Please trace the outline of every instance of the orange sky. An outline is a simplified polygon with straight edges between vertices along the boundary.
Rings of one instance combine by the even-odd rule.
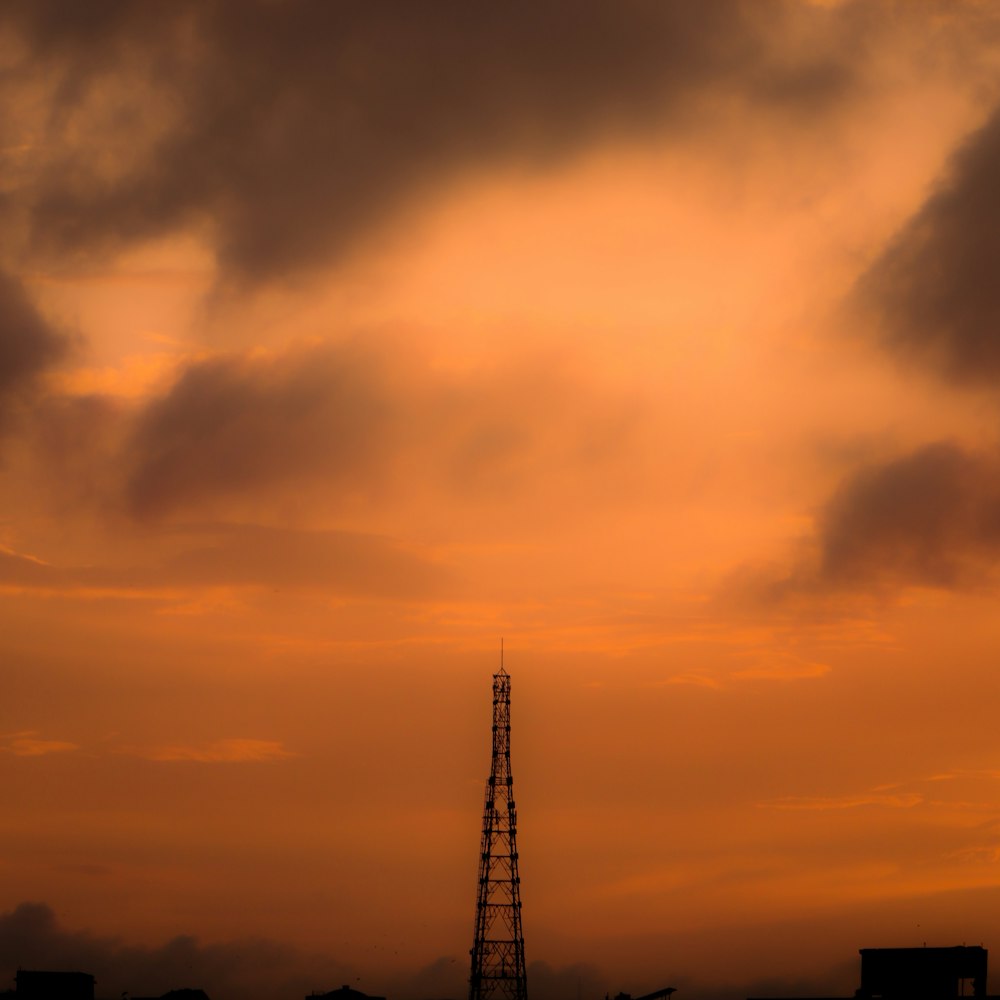
[[[0,700],[0,954],[7,968],[68,964],[94,971],[106,996],[201,984],[213,998],[288,996],[349,982],[393,1000],[455,1000],[466,990],[483,781],[489,770],[489,684],[503,635],[513,691],[513,753],[529,983],[535,1000],[573,1000],[671,985],[704,1000],[792,990],[854,991],[857,947],[982,943],[1000,954],[1000,706],[999,343],[1000,12],[990,3],[791,0],[533,5],[99,2],[13,2],[0,13],[0,632],[5,681]]]

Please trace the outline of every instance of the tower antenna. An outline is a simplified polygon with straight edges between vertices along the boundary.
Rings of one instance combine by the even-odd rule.
[[[516,813],[510,762],[510,678],[503,668],[501,639],[501,668],[493,677],[492,765],[486,787],[474,940],[471,952],[470,1000],[527,1000],[523,934],[521,924],[520,883],[516,842]]]

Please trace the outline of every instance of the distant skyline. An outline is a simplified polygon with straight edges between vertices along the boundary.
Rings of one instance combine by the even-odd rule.
[[[274,991],[355,986],[391,1000],[462,1000],[468,975],[484,780],[490,765],[489,698],[502,635],[514,689],[512,717],[525,949],[532,1000],[574,1000],[677,986],[681,1000],[854,988],[858,947],[977,944],[1000,951],[1000,379],[1000,8],[977,0],[633,0],[488,4],[279,0],[11,0],[0,5],[0,955],[13,974],[21,953],[86,955],[137,974],[121,989],[202,986],[214,1000],[254,994],[238,972],[248,960]]]

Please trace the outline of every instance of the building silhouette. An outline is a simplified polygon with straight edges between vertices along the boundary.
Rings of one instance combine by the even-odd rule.
[[[967,996],[984,997],[986,993],[988,955],[985,948],[978,946],[959,946],[942,948],[915,948],[861,949],[861,984],[856,996],[867,998],[937,998]]]
[[[27,970],[18,970],[15,977],[16,990],[13,995],[20,1000],[94,1000],[95,979],[93,975],[79,972]]]
[[[94,1000],[96,979],[92,974],[77,972],[18,970],[15,977],[16,989],[0,994],[9,1000]],[[148,998],[133,996],[129,1000],[210,1000],[204,990],[191,988],[172,989],[161,996]],[[122,998],[130,997],[126,992]]]
[[[343,985],[340,989],[324,993],[314,992],[306,996],[304,1000],[386,1000],[386,997],[378,997],[370,996],[347,985]]]
[[[874,948],[860,949],[861,963],[861,983],[853,996],[859,1000],[950,1000],[964,996],[1000,1000],[986,997],[988,952],[982,946],[963,946],[941,948]]]

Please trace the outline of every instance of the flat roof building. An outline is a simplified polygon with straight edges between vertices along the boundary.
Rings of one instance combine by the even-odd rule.
[[[965,996],[986,997],[988,953],[982,946],[957,946],[941,948],[901,948],[861,949],[861,982],[857,997],[907,1000],[911,998],[947,998]]]
[[[995,1000],[1000,998],[987,998],[987,950],[980,946],[962,946],[941,948],[874,948],[860,949],[861,963],[861,984],[853,996],[858,1000],[950,1000],[964,996]]]
[[[16,989],[15,996],[20,1000],[94,1000],[95,979],[93,975],[77,972],[18,970],[15,977]]]

